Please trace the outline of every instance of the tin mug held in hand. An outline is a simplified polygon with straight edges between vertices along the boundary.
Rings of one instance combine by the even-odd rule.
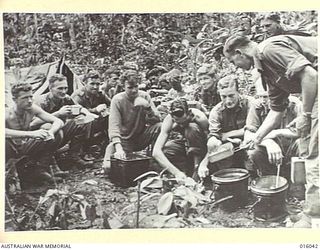
[[[79,115],[81,110],[81,107],[77,106],[71,106],[71,111],[72,115]]]
[[[105,104],[102,104],[98,105],[96,109],[97,109],[97,113],[98,111],[102,117],[106,117],[109,113],[107,107],[107,105]]]

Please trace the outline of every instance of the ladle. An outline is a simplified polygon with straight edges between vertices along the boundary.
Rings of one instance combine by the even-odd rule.
[[[277,164],[277,171],[276,184],[276,188],[278,188],[279,182],[280,168],[281,164]]]

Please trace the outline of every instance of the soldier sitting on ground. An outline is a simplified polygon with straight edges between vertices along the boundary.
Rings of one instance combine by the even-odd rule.
[[[52,155],[58,148],[62,139],[62,135],[60,132],[63,125],[63,121],[56,117],[46,112],[41,108],[33,103],[33,99],[32,86],[29,84],[17,84],[12,86],[11,91],[14,103],[14,106],[10,107],[6,110],[5,121],[6,151],[6,162],[11,158],[17,158],[22,156],[26,156],[30,159],[27,165],[24,164],[16,166],[20,182],[21,188],[25,189],[34,184],[45,181],[51,183],[60,179],[51,175],[52,171],[46,166],[39,166],[38,159],[47,154]],[[36,117],[51,125],[49,129],[40,128],[32,131],[30,127],[31,121]]]
[[[89,113],[85,109],[81,109],[81,107],[75,103],[67,93],[68,91],[68,85],[66,77],[60,74],[53,74],[49,79],[49,92],[40,96],[35,99],[35,103],[41,107],[45,111],[65,121],[65,125],[63,126],[62,130],[64,134],[64,139],[61,145],[61,147],[69,142],[68,160],[69,168],[72,166],[77,167],[88,167],[92,165],[92,162],[88,162],[83,160],[80,156],[82,146],[85,141],[88,137],[90,130],[90,124],[80,124],[74,119],[82,112]],[[35,127],[39,126],[39,121],[34,120],[32,124],[34,128]],[[75,113],[71,110],[77,109],[79,110]],[[57,159],[59,162],[59,155],[57,155]]]
[[[102,141],[103,145],[107,145],[109,141],[108,138],[108,108],[110,105],[110,100],[106,94],[100,91],[101,80],[98,72],[93,70],[87,73],[84,77],[84,81],[85,85],[81,88],[75,91],[71,96],[75,103],[76,103],[87,109],[90,112],[98,116],[98,118],[91,122],[91,127],[90,136],[91,140],[86,142],[86,150],[89,151],[87,157],[90,157],[89,147],[94,144],[99,144],[97,143]]]

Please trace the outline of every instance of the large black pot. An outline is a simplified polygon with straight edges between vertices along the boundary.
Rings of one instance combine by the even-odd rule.
[[[230,198],[220,203],[219,207],[224,210],[230,212],[237,210],[238,208],[246,206],[248,202],[248,185],[249,173],[246,169],[236,168],[226,169],[220,170],[216,172],[212,175],[212,179],[214,183],[215,200],[219,200],[226,197]]]
[[[276,188],[276,182],[277,176],[270,175],[266,176],[260,177],[251,182],[251,191],[256,199],[256,201],[252,208],[254,215],[255,219],[261,221],[274,221],[282,219],[287,214],[286,203],[287,190],[289,186],[287,180],[283,177],[279,176],[278,182],[278,186]]]

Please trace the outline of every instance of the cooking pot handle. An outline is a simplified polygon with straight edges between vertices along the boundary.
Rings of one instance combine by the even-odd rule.
[[[213,204],[213,206],[217,206],[216,205],[228,200],[233,198],[233,195],[230,195],[225,197],[218,199],[220,200],[212,200],[212,201],[201,204],[199,205],[204,205]]]
[[[213,186],[213,191],[217,191],[219,189],[219,185],[215,184]]]
[[[216,190],[217,191],[219,187],[219,185],[215,184],[213,184],[213,188],[211,193],[209,197],[209,199],[213,200],[213,196]]]
[[[252,213],[255,206],[259,203],[260,203],[262,198],[260,196],[255,202],[254,204],[250,205],[248,210],[248,214],[251,214]]]

